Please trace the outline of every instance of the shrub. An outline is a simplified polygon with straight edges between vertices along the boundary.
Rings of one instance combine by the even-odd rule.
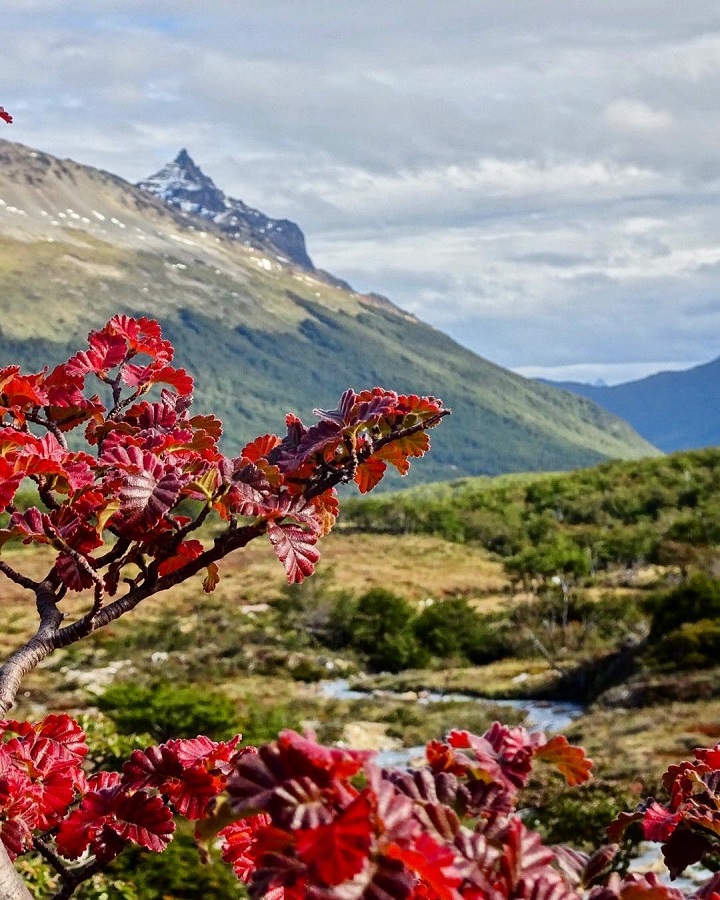
[[[193,685],[178,685],[162,682],[149,687],[122,680],[110,686],[95,702],[113,720],[120,732],[127,734],[147,731],[156,741],[163,742],[175,737],[189,738],[204,734],[215,740],[226,740],[238,731],[239,717],[235,704],[224,695]]]
[[[648,665],[661,671],[671,671],[708,668],[718,665],[720,658],[720,620],[703,619],[695,622],[686,622],[658,640],[651,648],[646,657]]]
[[[481,617],[465,598],[451,598],[428,606],[419,614],[413,623],[413,631],[421,645],[434,656],[445,657],[462,656],[476,664],[483,664],[506,656],[509,648],[497,629],[492,626],[487,617]]]
[[[685,582],[670,590],[652,595],[647,602],[647,608],[651,615],[650,641],[656,641],[685,623],[720,618],[720,581],[701,572],[692,576]]]
[[[415,614],[412,606],[402,597],[382,588],[373,588],[362,595],[355,601],[343,600],[336,614],[336,627],[346,635],[349,646],[364,656],[370,669],[375,672],[385,671],[396,672],[406,668],[419,667],[427,663],[428,655],[415,636],[412,625]],[[341,617],[345,622],[340,625]]]

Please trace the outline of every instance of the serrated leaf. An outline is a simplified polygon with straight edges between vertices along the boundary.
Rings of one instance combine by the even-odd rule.
[[[376,457],[372,456],[358,466],[354,478],[360,492],[364,494],[372,490],[381,480],[387,468],[386,464]]]
[[[536,757],[552,763],[563,775],[568,785],[575,786],[588,781],[591,777],[592,761],[585,756],[585,751],[580,747],[571,745],[563,735],[557,735],[535,750]]]
[[[320,553],[316,548],[317,534],[293,524],[280,525],[271,520],[267,527],[267,533],[275,554],[285,567],[288,584],[300,583],[309,575],[313,574],[315,563],[320,559]]]
[[[202,544],[197,540],[193,539],[191,540],[183,541],[177,548],[173,556],[163,560],[158,569],[158,575],[164,576],[180,569],[189,562],[195,559],[203,553],[204,549]]]
[[[362,870],[372,842],[374,805],[367,790],[362,793],[332,821],[313,829],[298,832],[296,836],[297,852],[314,877],[325,885],[333,886],[350,879]]]

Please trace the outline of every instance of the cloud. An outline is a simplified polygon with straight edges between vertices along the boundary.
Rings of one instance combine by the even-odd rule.
[[[240,4],[187,0],[149,5],[145,0],[108,0],[93,6],[79,0],[7,0],[4,10],[6,41],[0,62],[1,102],[17,116],[8,137],[137,179],[157,169],[183,145],[225,190],[272,215],[292,217],[303,226],[316,262],[366,289],[384,293],[492,359],[514,366],[644,363],[655,360],[701,361],[718,353],[709,325],[720,306],[717,287],[720,239],[720,33],[712,0],[696,0],[678,17],[676,0],[618,0],[570,5],[564,0],[444,0],[328,4],[325,0],[245,0]]]

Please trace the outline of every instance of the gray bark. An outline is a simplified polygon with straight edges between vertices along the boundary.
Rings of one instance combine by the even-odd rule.
[[[0,842],[0,900],[33,900],[32,895],[15,869],[2,842]]]

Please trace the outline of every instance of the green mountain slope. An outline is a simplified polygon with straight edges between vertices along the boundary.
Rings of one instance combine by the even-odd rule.
[[[333,405],[343,388],[381,386],[441,396],[455,414],[433,438],[435,452],[414,471],[425,480],[523,470],[567,469],[612,457],[636,457],[657,452],[624,423],[587,400],[526,380],[486,361],[381,298],[354,293],[323,275],[291,266],[267,250],[230,239],[204,221],[181,214],[115,176],[5,142],[0,142],[0,364],[18,362],[31,369],[66,357],[89,332],[117,312],[156,316],[177,349],[177,361],[195,375],[199,407],[217,412],[225,422],[228,449],[257,434],[280,427],[288,409],[309,419],[312,407]]]

